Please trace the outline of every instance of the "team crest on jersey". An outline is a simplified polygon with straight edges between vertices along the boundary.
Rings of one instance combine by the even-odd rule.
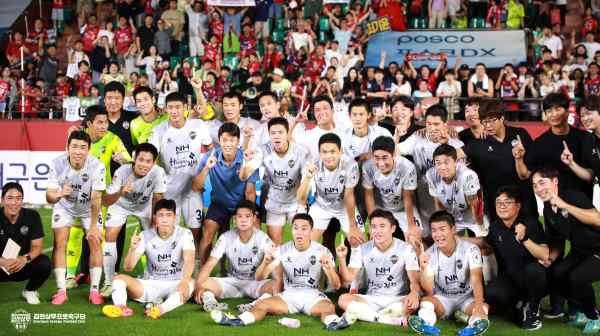
[[[174,249],[176,247],[177,243],[178,242],[174,241],[171,243],[171,249]]]
[[[394,179],[394,185],[399,185],[400,182],[400,178],[398,177]]]
[[[150,180],[148,180],[147,185],[148,189],[152,184],[152,181]]]
[[[172,140],[170,137],[166,139],[166,143],[171,143],[172,141]]]
[[[316,263],[316,256],[312,255],[309,260],[310,260],[311,265],[315,265]]]
[[[344,184],[345,180],[345,178],[342,174],[342,176],[339,176],[339,182],[340,184]]]
[[[462,269],[463,265],[462,261],[463,260],[459,259],[456,261],[456,265],[457,269]]]
[[[252,249],[252,253],[256,255],[258,252],[258,248],[257,246],[253,246]]]
[[[81,176],[81,178],[84,183],[88,181],[89,179],[89,175],[87,173],[83,173]]]
[[[195,131],[190,131],[189,135],[190,139],[194,140],[195,139],[197,135]]]
[[[370,257],[368,262],[370,263],[374,263],[375,262],[375,258],[374,257]]]
[[[396,264],[398,261],[398,256],[394,254],[394,256],[393,254],[390,258],[391,263],[392,261],[392,264]]]
[[[108,222],[111,218],[111,213],[107,213],[106,215],[106,219]]]
[[[20,229],[20,231],[21,235],[26,236],[29,232],[29,227],[27,226],[22,226]]]
[[[129,122],[128,121],[124,121],[122,124],[122,127],[126,130],[128,130],[130,126]]]
[[[292,262],[292,260],[290,256],[287,257],[287,262]]]
[[[294,160],[290,160],[288,161],[288,165],[290,168],[294,167],[295,163],[295,162]]]
[[[54,222],[58,222],[60,220],[60,216],[59,214],[55,214],[53,217]]]

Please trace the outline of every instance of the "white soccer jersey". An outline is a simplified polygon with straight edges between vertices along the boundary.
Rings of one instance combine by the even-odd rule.
[[[275,262],[277,266],[280,262],[284,272],[284,290],[308,288],[313,289],[319,289],[321,278],[324,274],[320,260],[322,255],[326,254],[333,264],[334,261],[333,256],[329,250],[318,242],[311,241],[308,249],[304,251],[298,251],[294,245],[294,241],[289,241],[277,249]]]
[[[294,143],[290,143],[287,153],[283,156],[281,156],[275,152],[272,143],[270,143],[261,147],[262,164],[265,169],[264,178],[264,182],[269,185],[268,197],[265,206],[268,210],[278,209],[283,204],[296,203],[296,196],[298,188],[302,178],[302,170],[308,161],[309,157],[308,151],[300,145]]]
[[[429,169],[426,174],[426,179],[429,186],[429,193],[432,197],[436,198],[443,204],[447,211],[453,215],[455,219],[456,225],[459,230],[472,225],[477,224],[467,201],[467,197],[475,196],[480,189],[480,184],[477,174],[472,170],[459,163],[456,168],[456,176],[449,185],[439,175],[434,167]]]
[[[271,239],[261,230],[255,229],[253,234],[249,241],[244,243],[240,239],[238,229],[233,229],[226,232],[220,236],[215,246],[211,251],[210,256],[219,259],[225,254],[228,262],[228,276],[243,280],[255,280],[255,273],[263,258],[266,251],[274,245]]]
[[[157,147],[159,154],[160,163],[165,170],[167,183],[167,190],[164,198],[177,199],[191,191],[191,179],[199,173],[199,162],[203,154],[201,152],[202,145],[207,146],[213,143],[208,130],[202,120],[196,119],[188,119],[182,128],[178,129],[170,126],[169,122],[165,121],[154,127],[148,142]]]
[[[403,142],[399,144],[400,153],[403,155],[411,155],[413,158],[413,162],[417,169],[417,173],[420,178],[426,174],[427,170],[433,167],[433,153],[440,144],[432,142],[426,138],[424,138],[415,133],[413,134]],[[449,138],[448,144],[456,148],[461,148],[465,145],[459,139]]]
[[[410,289],[410,284],[407,271],[419,271],[419,266],[416,255],[412,247],[408,244],[394,237],[392,246],[383,252],[376,247],[374,241],[367,242],[352,250],[350,261],[348,267],[358,269],[363,269],[367,286],[367,295],[392,296],[404,295],[408,293]]]
[[[108,194],[115,194],[132,179],[133,183],[133,190],[127,194],[121,196],[115,204],[133,213],[145,212],[149,207],[151,209],[153,194],[158,193],[165,193],[167,188],[165,173],[162,167],[154,165],[147,175],[141,178],[136,176],[133,171],[133,164],[125,164],[118,168],[115,173],[112,182],[107,191]]]
[[[317,161],[319,158],[319,148],[318,143],[322,135],[329,133],[333,133],[337,135],[342,139],[343,129],[337,127],[332,130],[326,130],[322,129],[318,126],[308,130],[304,127],[304,123],[295,127],[293,131],[292,136],[293,141],[303,146],[308,149],[310,156],[312,161]]]
[[[183,264],[183,251],[195,251],[193,235],[189,229],[176,225],[171,236],[166,239],[162,239],[157,233],[156,228],[152,228],[142,231],[141,240],[136,250],[136,254],[145,254],[147,258],[147,270],[146,275],[147,279],[158,280],[179,280],[182,278]]]
[[[365,189],[374,189],[376,204],[386,210],[393,212],[399,212],[404,211],[403,195],[403,191],[415,190],[417,187],[417,176],[414,164],[404,157],[396,156],[394,159],[394,167],[392,171],[386,175],[382,174],[377,168],[373,159],[368,160],[363,166],[362,177],[363,177],[362,184]]]
[[[345,188],[353,188],[357,185],[359,178],[359,172],[358,165],[355,160],[346,156],[342,156],[336,169],[332,171],[326,168],[322,161],[317,161],[317,171],[314,177],[314,181],[316,186],[316,202],[321,208],[330,210],[334,212],[345,211],[343,201]]]
[[[93,191],[103,191],[106,189],[105,174],[106,174],[105,167],[98,159],[90,155],[88,155],[83,166],[80,170],[73,169],[69,163],[68,154],[65,153],[56,158],[51,162],[47,188],[59,190],[66,184],[70,184],[73,190],[69,195],[61,198],[56,204],[72,216],[78,218],[91,216],[91,195]]]
[[[460,296],[472,294],[472,288],[470,282],[470,270],[477,268],[482,268],[482,259],[480,249],[475,245],[467,241],[461,239],[457,239],[457,244],[454,253],[448,257],[435,244],[426,251],[429,257],[428,269],[433,271],[434,277],[434,294],[440,294],[446,296]]]
[[[239,144],[241,145],[244,141],[245,137],[243,131],[246,126],[251,126],[254,130],[253,135],[249,143],[249,148],[257,148],[261,145],[264,140],[263,128],[260,123],[256,120],[251,118],[245,117],[241,117],[237,125],[240,130],[240,138]],[[219,143],[218,131],[224,122],[216,119],[215,119],[208,122],[207,125],[209,129],[209,133],[212,140],[215,144]]]
[[[354,134],[354,130],[352,128],[343,130],[341,137],[343,150],[344,154],[352,158],[355,158],[363,154],[370,153],[371,151],[374,140],[380,136],[385,136],[392,137],[391,133],[385,128],[375,125],[369,125],[367,135],[363,137],[359,137]]]

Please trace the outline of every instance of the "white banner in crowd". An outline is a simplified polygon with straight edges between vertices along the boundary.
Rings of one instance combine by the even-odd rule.
[[[242,7],[255,6],[255,0],[208,0],[207,3],[210,6],[214,6],[233,7]]]
[[[45,193],[50,169],[50,164],[55,158],[63,153],[62,151],[10,151],[2,150],[0,153],[0,186],[8,182],[17,182],[22,185],[25,193],[24,202],[28,204],[42,205],[46,203]]]

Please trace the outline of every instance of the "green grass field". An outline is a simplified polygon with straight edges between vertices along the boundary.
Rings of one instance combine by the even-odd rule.
[[[89,304],[87,300],[89,286],[85,285],[69,291],[69,300],[64,306],[54,307],[49,302],[55,290],[55,283],[52,276],[40,290],[42,304],[35,306],[28,305],[20,296],[24,283],[0,283],[0,335],[12,335],[19,334],[10,322],[12,313],[21,308],[30,313],[82,313],[86,315],[85,323],[77,324],[54,323],[50,324],[30,324],[22,334],[29,335],[111,335],[115,336],[134,335],[164,335],[171,336],[196,334],[207,335],[247,335],[272,336],[280,332],[289,335],[306,335],[315,336],[332,333],[325,330],[318,319],[299,315],[294,317],[301,320],[302,326],[298,329],[289,329],[277,324],[279,317],[269,317],[265,320],[248,327],[240,328],[223,327],[213,323],[208,314],[202,311],[198,305],[187,304],[164,316],[158,321],[148,319],[143,316],[143,305],[129,301],[130,305],[135,311],[135,316],[125,319],[108,319],[102,315],[100,307]],[[551,335],[564,336],[580,334],[579,330],[558,321],[544,321],[544,327],[536,332],[524,332],[505,319],[493,317],[491,327],[486,335]],[[407,335],[415,334],[402,328],[359,322],[350,328],[339,332],[344,335],[365,335],[369,333],[376,336],[393,335]],[[44,245],[48,255],[52,244],[52,236],[50,228],[50,210],[41,208],[40,213],[42,217],[46,236]],[[442,335],[455,335],[457,330],[463,326],[452,321],[444,321],[437,324],[442,330]],[[245,300],[227,300],[232,309]],[[131,226],[128,230],[128,240],[134,229]],[[286,235],[288,240],[290,236],[289,230]]]

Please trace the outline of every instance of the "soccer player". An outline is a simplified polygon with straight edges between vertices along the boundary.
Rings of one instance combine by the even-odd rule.
[[[106,189],[105,180],[106,169],[100,161],[89,154],[91,140],[89,135],[83,131],[73,131],[69,136],[67,144],[67,152],[52,161],[47,187],[46,198],[49,203],[54,205],[52,215],[52,227],[54,234],[53,265],[58,291],[53,297],[52,304],[59,305],[65,303],[68,298],[66,290],[66,270],[65,253],[70,227],[75,225],[78,220],[85,230],[90,249],[90,267],[91,285],[89,299],[92,304],[102,304],[103,300],[98,291],[102,273],[102,251],[101,247],[102,237],[102,221],[100,212],[102,192]]]
[[[164,197],[168,199],[173,199],[177,204],[178,218],[183,217],[187,226],[191,229],[196,243],[200,241],[200,229],[203,217],[203,204],[201,194],[197,191],[192,190],[192,178],[198,174],[200,169],[199,164],[203,153],[212,147],[212,141],[204,121],[197,119],[186,119],[184,115],[185,99],[179,92],[174,92],[167,95],[165,102],[169,120],[154,127],[148,142],[154,145],[159,150],[159,161],[166,173],[167,187]]]
[[[349,283],[355,280],[360,271],[363,269],[367,286],[365,295],[349,293],[339,296],[338,304],[345,312],[346,322],[351,323],[357,319],[364,321],[398,325],[403,323],[402,319],[419,306],[419,266],[414,249],[408,244],[392,236],[397,226],[397,221],[391,212],[380,209],[376,209],[371,213],[369,225],[371,240],[351,250],[350,263],[346,264],[347,247],[343,245],[337,247],[336,252],[339,264],[339,272],[344,283]]]
[[[142,255],[146,255],[148,262],[146,272],[148,277],[144,279],[137,279],[128,275],[120,274],[114,277],[112,295],[113,305],[107,305],[102,308],[104,315],[112,318],[133,316],[134,311],[126,305],[128,296],[139,302],[154,304],[145,311],[145,315],[151,318],[156,319],[184,304],[191,297],[194,287],[194,282],[192,276],[194,265],[195,247],[193,237],[190,230],[177,225],[176,204],[174,200],[162,199],[155,204],[153,211],[154,225],[131,237],[131,243],[125,259],[124,269],[129,272],[134,268]],[[155,304],[160,300],[165,300],[160,304]]]
[[[261,198],[267,198],[265,203],[267,231],[270,237],[276,245],[281,245],[283,241],[283,228],[287,221],[291,222],[291,220],[298,210],[297,192],[301,182],[303,169],[309,160],[308,150],[299,144],[291,143],[289,139],[289,123],[284,117],[276,117],[268,121],[269,143],[260,147],[262,163],[264,170],[264,182],[270,186],[266,195],[261,193]]]
[[[112,281],[114,277],[117,253],[116,239],[127,220],[128,215],[137,217],[143,229],[149,229],[151,222],[153,205],[161,199],[167,188],[164,169],[154,164],[158,154],[156,147],[148,143],[143,143],[136,146],[134,153],[135,159],[133,163],[121,166],[116,172],[113,180],[103,198],[103,204],[108,207],[106,218],[106,240],[104,244],[104,265],[105,281],[101,293],[104,298],[112,294]]]
[[[219,143],[220,137],[219,139],[218,131],[222,125],[222,124],[227,122],[235,124],[243,131],[240,136],[239,143],[244,150],[248,148],[258,148],[258,141],[263,137],[257,135],[253,136],[255,132],[258,133],[260,129],[260,123],[252,118],[241,116],[241,111],[245,108],[243,104],[244,100],[241,94],[236,91],[230,91],[225,93],[222,100],[222,104],[224,120],[223,122],[217,119],[212,120],[208,123],[212,140],[215,143]]]
[[[392,134],[383,127],[376,125],[370,125],[369,121],[374,117],[370,105],[366,100],[361,98],[352,100],[349,106],[349,113],[352,124],[352,128],[345,129],[341,135],[343,150],[344,154],[355,159],[358,163],[368,160],[371,155],[371,150],[374,140],[380,136],[387,136],[391,138]]]
[[[155,106],[154,92],[148,86],[139,86],[133,92],[133,99],[134,97],[136,107],[140,115],[131,121],[130,128],[132,142],[134,146],[141,143],[147,142],[152,132],[152,129],[164,121],[168,120],[168,114],[165,113],[161,114]]]
[[[391,212],[397,220],[404,237],[411,235],[419,235],[420,221],[418,211],[416,210],[413,192],[417,187],[417,175],[415,167],[409,160],[399,155],[395,155],[395,144],[393,138],[382,136],[373,141],[372,156],[363,166],[363,186],[365,190],[365,201],[367,210],[370,214],[378,207]]]
[[[487,235],[487,228],[485,224],[481,200],[479,197],[480,186],[478,177],[476,173],[461,163],[457,163],[457,152],[455,148],[447,144],[442,144],[433,152],[434,166],[428,170],[425,177],[429,186],[429,193],[434,198],[436,209],[441,210],[447,210],[453,217],[456,223],[456,230],[459,235],[465,236],[465,232],[468,236],[482,237]]]
[[[360,231],[363,224],[356,210],[354,195],[354,188],[358,182],[359,176],[358,165],[354,160],[342,154],[341,139],[335,133],[325,133],[318,141],[320,160],[315,164],[311,162],[307,163],[303,173],[302,181],[298,191],[298,202],[306,208],[309,188],[313,179],[316,187],[315,202],[310,206],[309,214],[315,222],[310,239],[317,241],[319,240],[333,218],[337,218],[344,233],[354,247],[364,241],[364,232]]]
[[[253,299],[270,297],[273,291],[273,281],[267,279],[261,280],[255,280],[255,272],[262,262],[265,253],[273,248],[273,243],[264,232],[255,227],[254,223],[256,207],[252,201],[242,200],[236,207],[234,217],[237,228],[228,231],[220,236],[207,261],[202,267],[196,279],[196,302],[203,304],[203,309],[208,312],[215,310],[228,310],[227,304],[219,303],[216,299],[249,297]],[[211,272],[224,255],[228,262],[228,276],[223,278],[209,277]],[[244,309],[249,310],[254,304],[248,305],[239,305],[237,309]]]
[[[278,290],[283,285],[283,292],[263,300],[259,300],[252,309],[235,317],[217,310],[211,311],[211,318],[218,324],[232,326],[246,326],[264,319],[267,314],[277,315],[302,313],[311,316],[319,316],[328,329],[336,329],[341,319],[335,313],[335,306],[328,297],[319,290],[321,281],[324,274],[327,281],[336,289],[340,287],[340,279],[335,269],[335,264],[331,252],[322,245],[310,239],[313,222],[312,218],[306,214],[297,214],[292,220],[292,232],[293,240],[277,248],[275,252],[267,253],[256,272],[256,279],[261,280],[273,272],[278,282],[276,285]]]
[[[419,243],[420,284],[426,295],[421,300],[418,315],[409,317],[409,326],[416,332],[431,335],[440,335],[440,330],[434,326],[438,318],[447,318],[454,315],[459,320],[469,324],[466,328],[459,331],[458,335],[465,336],[471,336],[483,334],[489,328],[488,312],[489,308],[484,299],[481,252],[476,245],[458,237],[454,218],[448,211],[443,210],[434,213],[429,220],[434,245],[425,251],[423,245]]]

